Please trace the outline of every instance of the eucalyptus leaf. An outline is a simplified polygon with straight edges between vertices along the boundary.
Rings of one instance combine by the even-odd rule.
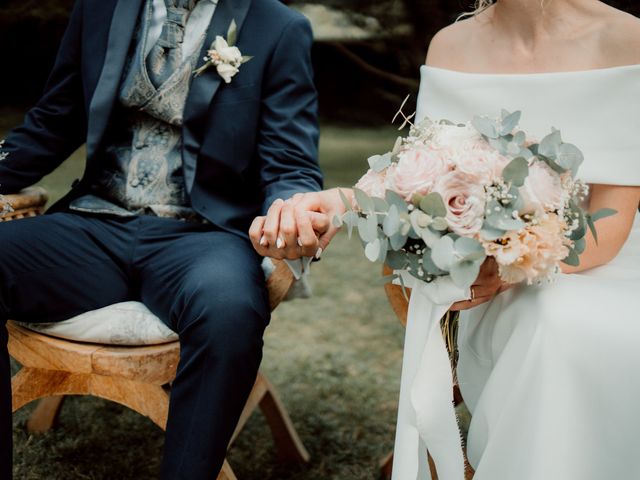
[[[587,215],[585,217],[585,221],[594,238],[596,245],[598,245],[599,241],[598,236],[597,229],[593,220],[591,216]],[[585,237],[580,237],[583,238]]]
[[[403,143],[403,137],[399,137],[397,138],[392,151],[392,155],[395,156],[399,154],[401,150]]]
[[[577,254],[581,255],[585,251],[586,247],[586,241],[584,237],[575,241],[573,249],[575,250]]]
[[[391,190],[387,190],[385,194],[385,198],[386,202],[390,205],[395,205],[398,210],[399,214],[404,214],[408,213],[408,207],[405,201],[400,195],[395,192]]]
[[[501,135],[505,135],[512,132],[516,128],[520,121],[522,115],[522,111],[516,111],[503,117],[502,122]]]
[[[407,241],[407,234],[403,234],[401,230],[399,232],[389,237],[389,242],[390,246],[393,251],[397,251],[403,248]]]
[[[442,270],[449,271],[455,261],[455,254],[454,241],[451,236],[447,235],[442,237],[436,241],[432,247],[432,252],[431,257],[435,265]]]
[[[442,238],[443,233],[434,230],[430,228],[426,228],[421,231],[420,237],[425,243],[429,248],[433,248],[436,242]]]
[[[557,156],[558,149],[562,143],[561,132],[558,130],[554,130],[552,133],[543,138],[539,145],[539,154],[551,159],[555,160]]]
[[[432,217],[445,217],[447,213],[447,209],[441,195],[435,192],[432,192],[423,198],[420,202],[420,209]]]
[[[454,284],[465,290],[471,287],[477,278],[479,274],[482,264],[482,262],[466,261],[458,262],[452,265],[450,272],[451,278]]]
[[[398,233],[400,228],[400,217],[396,206],[392,205],[389,209],[387,216],[384,218],[383,227],[383,232],[389,237],[390,237]]]
[[[560,166],[571,171],[574,177],[577,173],[578,169],[584,160],[584,155],[575,145],[564,143],[558,147],[555,162]]]
[[[576,267],[580,265],[580,261],[578,253],[573,249],[572,248],[569,252],[568,256],[562,262],[570,266]]]
[[[526,133],[522,131],[518,131],[514,136],[513,141],[514,142],[521,146],[525,145],[526,139]]]
[[[481,243],[477,240],[472,238],[466,237],[460,237],[455,241],[454,246],[456,252],[460,257],[464,257],[468,255],[480,252],[484,253],[484,248]]]
[[[447,220],[443,217],[434,218],[431,226],[431,228],[441,232],[446,231],[449,227]]]
[[[372,200],[374,205],[374,209],[376,213],[381,213],[386,215],[389,210],[389,205],[384,199],[377,197],[371,197]]]
[[[514,210],[512,207],[506,208],[493,199],[488,205],[486,209],[492,213],[487,214],[484,227],[489,227],[493,229],[506,231],[513,230],[519,230],[525,226],[524,222],[518,219],[513,217]]]
[[[386,263],[391,269],[396,270],[405,270],[409,263],[407,256],[405,252],[397,251],[390,251],[387,256]]]
[[[354,228],[358,226],[358,220],[359,218],[357,214],[353,211],[348,211],[342,218],[343,222],[347,225],[348,229],[348,237],[350,240],[352,236],[353,228]]]
[[[347,211],[352,211],[353,208],[351,203],[347,198],[342,190],[343,189],[338,189],[339,195]]]
[[[590,214],[591,219],[592,218],[593,222],[596,222],[602,219],[612,216],[617,215],[618,211],[613,209],[607,208],[603,208],[605,209],[601,209],[594,213]]]
[[[358,220],[358,230],[361,240],[366,243],[370,243],[378,238],[378,227],[377,220],[375,215],[371,215],[367,217],[360,217]]]
[[[343,225],[343,218],[338,215],[334,215],[333,219],[332,220],[332,224],[337,228],[341,228]]]
[[[375,155],[369,158],[368,161],[370,168],[374,171],[378,173],[382,172],[391,165],[391,161],[392,153],[387,153],[383,155]]]
[[[363,191],[359,189],[355,188],[353,190],[357,204],[361,211],[365,213],[370,213],[374,211],[374,205],[372,199]]]
[[[428,249],[423,255],[423,267],[426,272],[431,275],[437,276],[441,276],[449,273],[441,269],[433,262],[432,255],[432,249]]]
[[[382,245],[381,241],[377,237],[375,240],[366,244],[365,249],[365,254],[366,258],[372,262],[376,262],[380,256]]]
[[[488,118],[476,116],[471,122],[474,127],[481,134],[491,139],[495,139],[499,137],[498,130],[496,122]]]
[[[487,241],[494,241],[502,237],[506,234],[506,230],[495,228],[491,226],[486,222],[485,222],[480,233],[482,238]]]
[[[506,183],[511,183],[519,187],[524,185],[525,180],[529,173],[529,168],[527,160],[521,157],[518,157],[513,160],[504,168],[503,173],[503,177]]]

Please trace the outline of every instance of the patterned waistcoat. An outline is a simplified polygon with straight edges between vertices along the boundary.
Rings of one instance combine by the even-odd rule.
[[[148,76],[146,58],[148,33],[152,16],[152,1],[148,0],[144,15],[139,28],[134,52],[130,56],[120,89],[114,126],[110,131],[104,154],[104,166],[92,188],[92,194],[79,198],[71,204],[72,210],[128,216],[145,214],[199,221],[199,217],[190,207],[190,202],[185,187],[182,165],[182,133],[183,113],[191,81],[204,39],[204,35],[195,49],[159,88],[155,88]]]

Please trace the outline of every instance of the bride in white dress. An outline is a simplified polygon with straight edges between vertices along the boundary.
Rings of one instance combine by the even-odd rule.
[[[474,18],[451,25],[433,39],[422,77],[417,116],[464,122],[476,115],[498,116],[500,109],[523,110],[522,129],[541,138],[553,126],[561,129],[565,140],[580,146],[586,157],[579,176],[591,184],[590,210],[611,207],[619,213],[598,223],[599,243],[590,237],[579,267],[566,267],[553,284],[530,287],[505,286],[490,272],[477,280],[474,300],[455,305],[464,311],[460,321],[458,377],[463,396],[473,415],[466,449],[477,480],[640,480],[640,301],[640,106],[640,20],[593,0],[499,0],[482,2]],[[344,210],[336,190],[301,196],[286,204],[274,206],[266,219],[256,220],[251,235],[258,252],[266,256],[292,258],[325,246],[335,232],[332,228],[315,245],[311,240],[311,223],[303,213],[308,210],[333,215]],[[296,236],[304,240],[302,248],[295,241]]]

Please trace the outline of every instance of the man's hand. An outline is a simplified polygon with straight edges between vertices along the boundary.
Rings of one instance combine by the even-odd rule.
[[[327,191],[299,194],[287,201],[277,200],[273,203],[265,217],[257,217],[252,224],[249,234],[254,247],[260,255],[278,259],[297,259],[303,257],[319,257],[326,248],[338,229],[332,225],[333,216],[343,214],[345,209],[337,189]]]
[[[471,289],[471,300],[459,302],[453,305],[451,311],[460,311],[469,309],[480,305],[490,301],[498,294],[514,286],[506,283],[499,277],[498,266],[494,258],[488,258],[483,265],[480,271],[479,275]]]

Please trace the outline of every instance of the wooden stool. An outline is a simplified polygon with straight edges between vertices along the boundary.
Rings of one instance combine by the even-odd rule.
[[[409,300],[405,295],[401,286],[390,283],[385,283],[385,290],[390,304],[401,324],[406,328],[408,317]],[[392,475],[393,457],[393,452],[384,458],[381,464],[381,472],[383,480],[390,480]],[[466,450],[465,452],[465,480],[472,480],[474,473],[466,458]],[[463,400],[458,386],[454,385],[454,402],[457,407]],[[432,479],[437,480],[437,475],[433,461],[429,455],[429,463]],[[388,276],[394,273],[388,266],[383,267],[383,276]],[[411,289],[406,289],[408,297],[410,297]]]
[[[53,337],[32,331],[8,321],[9,340],[8,345],[10,355],[24,367],[12,379],[12,412],[35,400],[41,399],[27,423],[28,432],[41,433],[53,428],[66,395],[90,395],[119,403],[149,418],[163,430],[166,426],[169,403],[169,384],[174,379],[179,358],[179,342],[151,346],[127,347],[83,343]],[[285,462],[308,462],[309,456],[275,390],[260,372],[230,443],[235,440],[254,411],[260,407],[270,426],[275,442],[279,460]],[[46,194],[40,189],[31,189],[20,195],[10,195],[3,198],[13,206],[13,211],[4,216],[3,220],[23,218],[40,214],[46,202]],[[284,262],[275,262],[275,269],[268,281],[271,309],[275,309],[287,294],[293,282],[293,276]],[[226,460],[217,480],[236,480],[235,474]]]

